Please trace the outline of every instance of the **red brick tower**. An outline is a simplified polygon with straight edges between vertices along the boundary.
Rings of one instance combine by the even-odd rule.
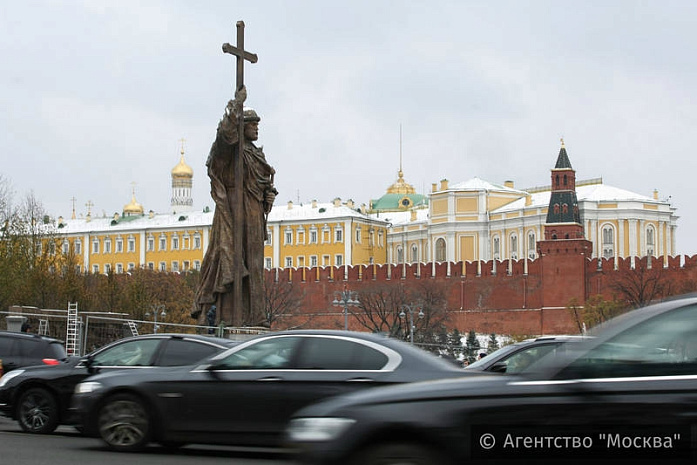
[[[555,167],[551,171],[552,185],[547,217],[544,229],[544,240],[538,242],[538,252],[541,259],[542,285],[542,310],[555,308],[560,309],[565,308],[574,297],[581,306],[587,298],[585,273],[587,260],[591,258],[592,250],[592,243],[584,238],[584,230],[579,210],[575,187],[575,172],[572,167],[562,139],[562,143]]]

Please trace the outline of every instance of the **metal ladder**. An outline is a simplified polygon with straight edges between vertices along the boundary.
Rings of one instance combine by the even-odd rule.
[[[66,340],[66,351],[68,355],[80,355],[79,321],[78,320],[78,304],[69,302],[68,305],[67,331]]]
[[[46,319],[40,319],[39,321],[39,325],[38,334],[43,335],[48,335],[48,331],[49,321]]]
[[[133,336],[137,336],[139,335],[137,327],[137,325],[134,321],[130,320],[129,319],[127,323],[130,329]]]

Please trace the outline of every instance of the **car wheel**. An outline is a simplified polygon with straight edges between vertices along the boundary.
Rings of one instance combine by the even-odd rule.
[[[135,396],[127,394],[119,394],[107,399],[101,407],[98,414],[97,421],[98,433],[110,448],[119,451],[133,452],[141,450],[148,444],[152,427],[150,418],[145,406],[141,400]]]
[[[442,465],[446,463],[437,453],[426,447],[417,444],[397,443],[390,443],[386,444],[382,444],[371,447],[359,454],[351,463],[354,465]]]
[[[30,388],[20,396],[17,409],[17,418],[20,426],[25,432],[44,434],[53,432],[58,427],[58,412],[57,403],[53,395],[45,389],[41,388]]]

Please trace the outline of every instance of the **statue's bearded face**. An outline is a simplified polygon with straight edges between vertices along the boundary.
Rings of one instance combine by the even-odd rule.
[[[246,122],[244,129],[244,135],[247,140],[252,141],[256,141],[258,138],[258,130],[259,122]]]

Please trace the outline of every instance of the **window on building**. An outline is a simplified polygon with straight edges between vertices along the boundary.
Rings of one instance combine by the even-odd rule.
[[[335,242],[339,243],[343,242],[343,229],[340,227],[336,227],[335,230]]]
[[[379,247],[383,247],[384,245],[384,239],[383,232],[381,229],[378,233],[378,245]]]
[[[111,265],[109,264],[105,264],[104,267],[104,272],[105,274],[109,274],[111,271]]]
[[[403,263],[404,261],[404,253],[403,249],[401,245],[398,245],[396,248],[396,259],[397,257],[396,263]]]
[[[435,255],[436,261],[440,262],[444,262],[446,259],[446,244],[445,239],[441,238],[436,239],[435,250]]]
[[[293,258],[291,257],[285,257],[285,267],[288,268],[292,268],[293,264]]]
[[[111,244],[111,239],[105,239],[104,244],[104,253],[106,254],[111,253],[111,248],[112,242]]]
[[[155,267],[153,262],[148,262],[147,265],[147,269],[151,271],[154,271]]]
[[[198,260],[194,260],[194,269],[198,271],[202,270],[201,269],[201,262]]]
[[[201,249],[201,238],[199,233],[195,233],[194,238],[194,249]]]
[[[528,257],[533,260],[536,256],[536,238],[535,233],[531,232],[529,233],[528,234]]]
[[[123,251],[123,239],[121,238],[117,238],[116,241],[116,253],[122,253]]]
[[[314,255],[310,257],[310,266],[313,267],[317,267],[318,265],[318,257],[315,255]]]
[[[419,260],[418,251],[418,247],[416,244],[412,244],[411,249],[410,263],[417,263]]]
[[[285,232],[284,237],[284,245],[292,245],[292,231],[287,229]]]
[[[154,251],[154,237],[150,236],[147,239],[147,251],[150,252]]]
[[[121,263],[117,263],[116,266],[116,273],[120,274],[123,273],[123,265]]]
[[[159,251],[165,251],[166,249],[166,236],[162,235],[161,235],[159,239]]]
[[[339,254],[335,255],[335,265],[337,266],[341,266],[344,264],[343,255]]]
[[[361,243],[362,241],[362,237],[361,233],[362,233],[361,227],[357,227],[355,230],[355,242],[357,243]]]
[[[171,271],[174,272],[179,272],[179,262],[177,261],[172,261],[171,264]]]
[[[182,262],[182,271],[185,272],[189,271],[190,269],[190,262],[187,260],[186,260]]]
[[[269,246],[272,245],[272,233],[271,229],[267,229],[266,234],[266,238],[264,244]]]
[[[172,250],[179,250],[179,237],[175,235],[171,237]]]
[[[49,255],[55,255],[56,251],[56,243],[52,241],[49,241],[48,244],[48,251]]]
[[[92,271],[94,274],[98,274],[99,272],[99,265],[92,265]]]
[[[82,245],[81,240],[77,239],[74,243],[75,248],[75,252],[77,255],[81,255],[82,253]]]
[[[131,263],[128,264],[128,271],[131,272],[135,270],[135,264],[131,262]]]
[[[375,244],[375,232],[373,228],[370,228],[369,231],[369,246],[373,247]]]
[[[81,274],[82,270],[81,272],[82,268],[81,265],[77,265],[76,264],[75,269],[76,274]]]
[[[655,256],[655,230],[652,225],[646,228],[646,256]]]
[[[267,269],[271,269],[272,267],[272,259],[270,257],[266,257],[265,260],[265,268]]]
[[[610,258],[614,256],[614,228],[611,226],[604,226],[602,230],[602,248],[603,258]]]
[[[128,240],[127,241],[127,250],[130,254],[131,253],[135,252],[135,239],[133,236],[129,236]]]
[[[299,228],[297,231],[297,244],[304,244],[305,242],[305,233],[304,229]]]
[[[329,226],[325,224],[322,229],[322,243],[327,243],[331,242],[331,230]]]
[[[66,240],[64,240],[62,244],[62,248],[61,248],[63,256],[64,255],[68,255],[69,251],[69,247],[70,245],[68,241]]]
[[[182,249],[185,250],[190,250],[191,246],[191,239],[188,233],[187,233],[183,236],[182,241]]]
[[[512,260],[517,260],[518,256],[518,240],[517,235],[514,234],[510,236],[510,241],[511,253],[510,255]]]
[[[496,261],[500,259],[500,241],[499,237],[494,237],[493,240],[493,257]]]
[[[166,271],[166,262],[160,262],[159,265],[159,271],[164,272]]]
[[[316,228],[314,228],[310,230],[310,244],[317,244],[318,240],[318,232]]]

